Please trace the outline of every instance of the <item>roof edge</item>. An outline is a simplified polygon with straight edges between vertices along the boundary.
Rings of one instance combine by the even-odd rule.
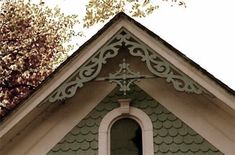
[[[117,21],[124,18],[134,24],[138,27],[144,31],[149,35],[156,39],[160,42],[165,46],[182,58],[198,70],[204,75],[208,77],[213,81],[220,86],[228,93],[234,96],[235,96],[235,91],[232,89],[227,85],[208,72],[208,71],[203,68],[198,64],[189,58],[181,52],[167,42],[159,36],[132,18],[127,15],[123,12],[121,12],[116,15],[107,23],[94,35],[89,39],[82,45],[70,56],[57,68],[56,68],[54,72],[45,79],[33,92],[18,105],[5,116],[0,120],[0,124],[1,124],[6,121],[4,120],[8,117],[13,113],[27,101],[31,96],[35,95],[35,93],[54,77],[62,68],[77,56],[80,52],[101,35]]]
[[[201,66],[191,59],[174,47],[167,42],[159,36],[155,34],[155,33],[144,26],[127,15],[124,13],[122,12],[117,15],[114,17],[119,17],[119,16],[123,17],[132,22],[140,28],[146,32],[151,36],[159,41],[163,44],[168,48],[174,52],[185,60],[202,73],[206,75],[211,79],[214,81],[223,88],[229,93],[235,96],[235,90],[234,90],[220,80],[203,68]]]

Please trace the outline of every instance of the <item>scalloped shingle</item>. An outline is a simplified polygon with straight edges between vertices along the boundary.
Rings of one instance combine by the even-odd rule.
[[[155,155],[180,155],[184,154],[189,155],[221,155],[222,153],[198,134],[192,129],[165,108],[159,103],[153,99],[140,89],[136,86],[132,88],[132,92],[128,96],[132,98],[132,102],[131,106],[137,107],[145,112],[149,116],[152,121],[153,125],[154,145],[154,149]],[[77,125],[57,144],[53,148],[47,155],[55,155],[62,154],[71,155],[75,154],[82,155],[96,155],[98,152],[98,128],[101,121],[104,116],[110,111],[118,107],[117,99],[122,96],[120,92],[116,89],[101,102]]]

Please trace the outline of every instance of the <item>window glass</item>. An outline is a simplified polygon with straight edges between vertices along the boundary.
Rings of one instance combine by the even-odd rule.
[[[141,129],[138,123],[132,119],[126,118],[122,119],[121,119],[114,123],[112,127],[111,128],[111,155],[142,155],[142,134]]]

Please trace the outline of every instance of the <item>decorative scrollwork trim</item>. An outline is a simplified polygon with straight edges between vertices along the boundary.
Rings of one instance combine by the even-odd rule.
[[[54,102],[58,100],[62,100],[66,98],[69,98],[75,95],[77,89],[82,87],[85,83],[94,79],[100,72],[104,63],[105,65],[108,59],[115,57],[118,53],[119,48],[122,44],[123,40],[122,36],[119,34],[114,38],[118,40],[117,42],[113,43],[110,41],[93,56],[69,78],[60,86],[56,90],[56,91],[51,94],[48,99],[49,102]]]
[[[124,45],[129,51],[130,55],[136,57],[140,57],[142,62],[144,62],[147,67],[149,71],[157,77],[164,78],[168,83],[172,83],[173,87],[178,91],[184,91],[184,92],[200,94],[206,91],[191,79],[165,60],[163,58],[133,35],[129,33],[126,29],[123,28],[112,38],[85,63],[69,78],[51,94],[48,98],[48,102],[54,102],[58,100],[62,100],[66,98],[69,98],[75,95],[77,89],[82,87],[85,83],[94,79],[95,79],[100,72],[102,67],[106,63],[108,59],[113,58],[117,55],[120,48]]]
[[[179,91],[184,91],[184,92],[200,94],[204,92],[205,92],[205,90],[191,79],[187,76],[181,72],[172,65],[165,60],[154,51],[139,40],[129,33],[126,33],[126,37],[124,37],[124,41],[129,50],[129,53],[133,56],[137,57],[141,57],[141,61],[145,62],[146,65],[150,72],[152,72],[155,76],[163,78],[165,78],[167,82],[172,83],[175,89]]]

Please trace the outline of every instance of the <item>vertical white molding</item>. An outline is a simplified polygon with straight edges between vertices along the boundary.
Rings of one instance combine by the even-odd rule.
[[[129,114],[130,110],[130,106],[129,106],[131,99],[119,99],[118,101],[120,104],[120,113],[125,114]]]

